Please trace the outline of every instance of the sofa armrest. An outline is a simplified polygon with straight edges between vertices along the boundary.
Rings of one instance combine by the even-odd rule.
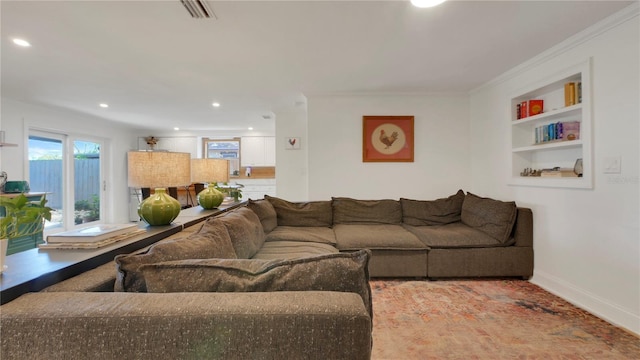
[[[371,320],[360,297],[356,293],[310,291],[304,292],[212,293],[172,293],[168,294],[71,292],[30,293],[0,307],[1,349],[2,359],[83,359],[99,357],[103,359],[169,359],[200,358],[223,359],[274,358],[318,358],[369,359],[371,354]]]
[[[517,207],[517,213],[516,220],[513,231],[513,235],[515,242],[514,246],[533,247],[533,217],[531,208],[527,208]]]

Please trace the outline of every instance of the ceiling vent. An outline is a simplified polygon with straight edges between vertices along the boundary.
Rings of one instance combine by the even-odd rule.
[[[191,16],[191,17],[199,19],[204,18],[210,18],[217,19],[217,17],[205,0],[180,0],[183,5],[187,10]]]

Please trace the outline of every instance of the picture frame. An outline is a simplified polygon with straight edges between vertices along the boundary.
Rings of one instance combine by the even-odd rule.
[[[301,142],[300,137],[287,137],[285,140],[285,149],[288,150],[300,150],[301,146]]]
[[[362,142],[363,146],[362,154],[363,162],[414,162],[414,116],[363,116],[363,138]]]

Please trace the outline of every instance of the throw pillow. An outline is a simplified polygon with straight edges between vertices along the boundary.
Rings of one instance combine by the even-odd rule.
[[[273,229],[277,227],[277,216],[276,212],[274,208],[268,200],[264,199],[259,200],[255,200],[249,199],[247,205],[248,208],[255,212],[259,219],[263,227],[264,233],[266,234],[270,233]]]
[[[226,228],[231,239],[231,242],[235,250],[237,257],[247,259],[252,257],[261,247],[265,240],[265,234],[260,220],[255,212],[245,207],[241,207],[214,218],[222,222]]]
[[[334,213],[333,222],[336,224],[400,224],[402,220],[402,210],[400,202],[396,200],[360,200],[343,197],[332,197],[333,215]]]
[[[483,232],[502,243],[506,243],[509,239],[516,219],[517,209],[515,202],[505,202],[488,198],[479,197],[471,193],[467,193],[463,202],[461,216],[462,223]]]
[[[277,222],[278,226],[303,226],[326,227],[332,226],[332,210],[330,201],[295,202],[291,202],[278,198],[265,195],[265,198],[272,204],[276,211],[277,215]]]
[[[465,193],[459,189],[457,193],[446,198],[437,199],[432,201],[414,200],[402,198],[400,200],[402,208],[403,219],[403,223],[416,226],[433,225],[442,225],[461,221],[461,217],[462,205],[465,198]]]
[[[143,250],[129,254],[115,256],[117,274],[114,290],[129,292],[146,292],[146,286],[145,280],[139,269],[144,264],[166,261],[195,258],[236,258],[236,254],[225,226],[220,222],[209,219],[202,226],[199,231],[188,236],[159,242]]]
[[[287,260],[205,259],[195,259],[148,264],[141,268],[147,282],[148,292],[259,292],[282,291],[330,291],[353,292],[360,295],[368,311],[372,315],[371,291],[369,283],[368,264],[371,253],[368,249],[350,253],[338,253]]]

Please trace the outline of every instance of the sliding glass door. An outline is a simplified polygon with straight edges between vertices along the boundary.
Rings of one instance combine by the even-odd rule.
[[[30,130],[29,135],[29,181],[32,192],[41,192],[46,193],[48,204],[53,210],[52,220],[47,223],[46,232],[56,232],[99,221],[103,218],[102,214],[104,190],[102,151],[103,147],[102,141],[85,137],[79,137],[66,134],[59,134],[35,130]]]

